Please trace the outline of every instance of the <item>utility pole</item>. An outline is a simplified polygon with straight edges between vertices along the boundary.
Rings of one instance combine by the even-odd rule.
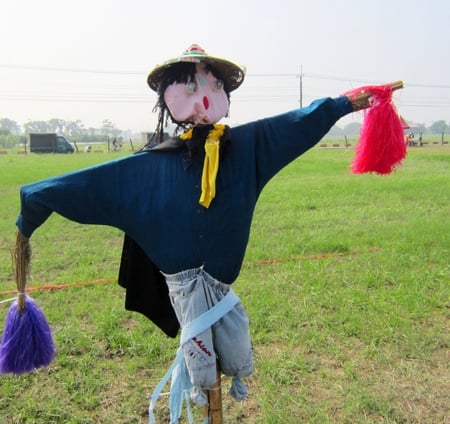
[[[299,78],[299,105],[301,109],[303,106],[303,68],[301,64],[301,68]]]

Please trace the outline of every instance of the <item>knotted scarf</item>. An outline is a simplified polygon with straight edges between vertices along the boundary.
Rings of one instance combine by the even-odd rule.
[[[209,132],[206,138],[204,147],[205,151],[205,155],[202,174],[201,186],[202,190],[199,203],[206,208],[209,207],[216,194],[216,179],[219,167],[219,161],[220,141],[227,126],[223,124],[214,124],[212,129]],[[193,134],[193,129],[191,129],[179,136],[183,140],[188,140],[192,138]]]

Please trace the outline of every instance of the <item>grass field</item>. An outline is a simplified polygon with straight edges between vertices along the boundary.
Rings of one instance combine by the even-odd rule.
[[[236,403],[227,395],[228,379],[224,379],[224,423],[450,423],[449,317],[450,297],[450,149],[449,145],[411,148],[402,167],[391,176],[353,175],[347,170],[354,152],[350,149],[313,149],[281,172],[264,191],[255,214],[251,238],[240,277],[234,286],[250,317],[255,359],[255,373],[247,379],[250,395],[246,402]],[[31,292],[53,327],[58,356],[52,366],[21,377],[0,376],[0,423],[126,424],[147,422],[148,397],[174,358],[178,340],[169,339],[144,317],[124,310],[124,291],[116,283],[123,234],[113,228],[79,225],[54,215],[31,238],[33,251],[32,274],[29,286],[69,284],[69,288]],[[0,231],[0,301],[15,296],[6,292],[14,289],[13,270],[10,253],[15,237],[15,221],[19,208],[18,190],[22,184],[117,157],[115,153],[40,156],[11,154],[0,157],[1,193]],[[157,411],[159,422],[167,422],[167,398],[162,399]],[[0,322],[4,320],[10,303],[1,303]],[[91,284],[76,286],[76,281]]]

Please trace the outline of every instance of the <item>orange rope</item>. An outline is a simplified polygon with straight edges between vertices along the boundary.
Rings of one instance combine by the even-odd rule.
[[[351,252],[345,252],[325,253],[306,256],[300,256],[289,258],[282,258],[263,260],[244,263],[243,267],[251,267],[257,265],[267,265],[292,261],[299,261],[314,260],[332,258],[357,255],[360,252],[356,251]],[[371,248],[367,250],[370,252],[375,252],[379,250],[378,248]]]
[[[52,285],[48,285],[32,287],[26,287],[25,290],[26,292],[33,291],[50,290],[54,290],[71,287],[79,286],[83,286],[95,284],[103,284],[118,281],[114,279],[101,279],[85,282],[79,282],[64,284]],[[15,290],[10,290],[8,291],[0,292],[0,295],[14,294],[18,292]]]
[[[313,260],[321,259],[325,259],[331,257],[339,257],[344,256],[344,253],[333,253],[329,254],[320,254],[307,256],[303,256],[290,258],[283,258],[263,260],[244,264],[244,267],[250,267],[254,265],[267,265],[292,261]]]
[[[314,260],[341,257],[347,255],[346,253],[339,252],[333,253],[319,254],[307,256],[302,256],[290,258],[283,258],[263,260],[244,263],[242,267],[248,268],[254,266],[268,265],[293,261]],[[101,279],[85,282],[79,282],[55,285],[48,285],[32,287],[26,287],[25,291],[27,292],[31,291],[56,290],[65,288],[83,286],[95,284],[104,284],[118,281],[115,279]],[[18,290],[10,290],[8,291],[0,292],[0,296],[12,294],[16,294]],[[349,252],[348,255],[355,255],[359,252]],[[373,248],[369,251],[377,251],[377,248]]]

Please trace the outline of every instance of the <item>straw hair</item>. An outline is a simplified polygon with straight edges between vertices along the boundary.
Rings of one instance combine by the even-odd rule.
[[[29,239],[23,235],[20,231],[17,231],[16,239],[16,243],[14,251],[15,276],[18,295],[18,311],[20,312],[24,311],[25,307],[25,290],[27,279],[29,275],[31,258],[31,249]]]

